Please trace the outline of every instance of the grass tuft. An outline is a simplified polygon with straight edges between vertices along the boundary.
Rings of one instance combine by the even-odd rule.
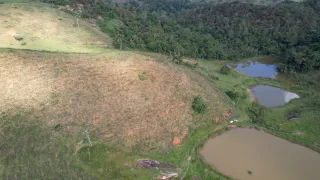
[[[146,72],[144,72],[140,74],[139,77],[140,80],[143,81],[147,79],[147,75]]]

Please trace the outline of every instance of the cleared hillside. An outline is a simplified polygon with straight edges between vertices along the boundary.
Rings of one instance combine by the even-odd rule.
[[[218,90],[212,82],[189,67],[173,63],[170,57],[157,54],[122,51],[106,48],[110,47],[111,39],[86,22],[81,20],[78,28],[75,17],[64,12],[62,7],[45,4],[0,4],[0,43],[0,178],[5,179],[154,179],[162,176],[162,170],[141,168],[135,164],[142,158],[149,158],[173,164],[178,167],[176,171],[182,175],[181,169],[188,165],[187,176],[194,176],[192,172],[201,173],[208,178],[223,178],[223,176],[211,170],[200,160],[194,149],[215,128],[231,116],[234,111],[225,95]],[[207,110],[203,113],[197,113],[192,106],[196,96],[203,98]],[[189,166],[186,161],[186,153],[191,154],[196,162]]]
[[[218,93],[215,87],[204,78],[188,69],[179,67],[167,62],[163,63],[159,62],[153,58],[132,53],[120,52],[114,52],[106,53],[102,56],[78,55],[63,55],[46,53],[24,52],[15,52],[2,51],[0,57],[0,80],[2,85],[0,93],[0,111],[5,112],[16,112],[15,108],[22,109],[45,110],[43,121],[50,126],[60,124],[67,129],[78,128],[74,125],[86,124],[101,131],[102,138],[124,140],[130,145],[135,144],[141,140],[154,139],[164,146],[171,145],[173,137],[182,137],[187,134],[190,123],[196,123],[193,118],[191,106],[194,97],[199,95],[207,100],[209,107],[208,114],[201,118],[209,118],[214,122],[216,117],[223,120],[222,114],[228,110],[220,100],[222,96]],[[146,73],[146,80],[140,80],[139,75]]]
[[[111,47],[112,39],[98,30],[95,25],[79,19],[79,29],[75,16],[64,12],[63,9],[60,9],[56,6],[51,6],[47,4],[39,3],[6,3],[4,4],[0,4],[0,47],[5,48],[31,49],[34,50],[60,51],[67,52],[97,52],[104,48]]]
[[[0,110],[1,114],[0,119],[0,138],[1,144],[0,153],[3,158],[11,158],[10,162],[4,166],[8,168],[6,177],[18,176],[31,178],[22,174],[32,174],[36,177],[41,177],[41,173],[32,169],[15,172],[18,167],[12,162],[19,161],[22,167],[34,166],[47,172],[46,167],[38,167],[38,163],[50,161],[55,166],[59,166],[48,153],[45,147],[51,147],[55,143],[62,137],[74,137],[62,140],[61,145],[66,145],[71,152],[76,153],[84,146],[88,147],[87,143],[73,144],[65,144],[68,140],[90,137],[93,142],[115,142],[122,147],[139,148],[143,151],[170,149],[175,144],[180,144],[193,128],[222,121],[229,117],[230,111],[222,96],[212,83],[187,67],[175,65],[162,56],[155,57],[126,52],[112,51],[99,55],[79,55],[24,51],[18,50],[0,50]],[[208,106],[207,112],[203,115],[197,115],[191,108],[194,97],[199,95],[204,98]],[[34,158],[39,159],[29,165],[28,159],[33,157],[32,149],[38,147],[39,154]],[[141,73],[145,75],[145,79],[140,78]],[[58,154],[63,150],[56,149]],[[67,171],[63,176],[68,177]],[[52,139],[58,135],[59,139]],[[20,132],[25,132],[22,137]],[[39,136],[44,138],[37,140]],[[125,168],[122,164],[120,168]],[[60,169],[55,167],[55,171]]]

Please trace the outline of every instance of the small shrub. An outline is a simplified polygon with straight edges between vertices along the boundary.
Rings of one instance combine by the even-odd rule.
[[[257,103],[252,103],[250,107],[247,109],[248,115],[252,122],[252,123],[261,125],[264,124],[264,114],[265,108],[261,105]]]
[[[142,81],[146,80],[147,78],[146,72],[143,72],[143,73],[139,75],[139,79]]]
[[[53,128],[57,131],[59,131],[62,127],[62,125],[60,124],[58,124]]]
[[[198,65],[198,63],[188,62],[190,61],[186,61],[185,60],[184,65],[193,69],[197,67]]]
[[[22,42],[21,45],[24,46],[27,44],[26,42]]]
[[[238,85],[234,86],[231,90],[227,91],[226,92],[226,93],[231,99],[237,103],[241,100],[246,98],[247,96],[247,92],[246,88],[241,85]]]
[[[207,105],[205,101],[204,101],[202,97],[198,96],[197,95],[194,99],[193,104],[192,102],[192,107],[194,111],[200,114],[202,114],[206,111]]]
[[[177,64],[181,64],[183,62],[182,57],[183,56],[174,56],[172,60],[173,62]]]
[[[219,77],[215,76],[211,74],[208,75],[210,79],[211,78],[213,80],[219,80]]]
[[[231,68],[229,66],[225,65],[220,69],[220,73],[223,74],[227,75],[231,73]]]

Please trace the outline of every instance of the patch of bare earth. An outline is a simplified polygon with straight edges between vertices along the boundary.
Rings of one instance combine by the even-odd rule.
[[[119,140],[128,146],[132,146],[140,142],[153,141],[163,145],[179,144],[188,133],[190,125],[200,124],[205,120],[211,120],[215,123],[217,116],[221,120],[225,120],[224,114],[227,110],[223,101],[218,100],[223,97],[216,90],[214,86],[201,76],[185,68],[171,64],[164,65],[148,57],[131,53],[125,53],[122,57],[94,56],[85,55],[79,56],[48,54],[40,58],[31,53],[20,57],[29,60],[27,68],[21,68],[22,60],[9,53],[0,56],[5,58],[0,59],[1,73],[5,75],[0,77],[12,86],[1,92],[4,97],[0,96],[0,103],[21,103],[25,101],[36,102],[47,101],[50,94],[50,101],[46,105],[46,110],[37,113],[41,118],[51,126],[61,123],[63,128],[76,133],[82,125],[89,128],[90,132],[94,132],[104,140]],[[191,104],[196,95],[201,95],[208,103],[208,113],[196,118],[192,116]],[[147,79],[143,81],[139,79],[139,75],[145,71]],[[12,57],[16,57],[12,62],[6,62]],[[24,57],[31,56],[32,58]]]

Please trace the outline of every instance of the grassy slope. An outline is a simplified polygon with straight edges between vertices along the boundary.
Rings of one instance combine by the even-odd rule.
[[[192,128],[182,144],[178,147],[161,153],[154,151],[154,144],[139,144],[131,148],[126,148],[117,141],[102,142],[100,137],[92,127],[86,123],[80,124],[76,122],[62,126],[61,130],[56,131],[53,124],[43,123],[46,118],[51,119],[53,114],[48,113],[52,107],[42,107],[40,112],[35,108],[25,108],[20,107],[13,112],[6,113],[1,115],[1,147],[0,152],[2,156],[1,160],[3,177],[10,179],[18,178],[31,179],[35,177],[48,177],[59,176],[69,178],[79,178],[90,179],[95,177],[101,179],[147,179],[159,176],[159,170],[136,169],[127,166],[141,158],[150,158],[176,165],[180,168],[179,172],[188,179],[197,176],[207,179],[226,179],[223,175],[219,174],[203,163],[197,153],[198,149],[207,138],[217,134],[214,129],[220,129],[221,133],[227,129],[226,123],[216,125],[210,121],[202,121],[196,129]],[[274,128],[278,124],[284,124],[275,131],[269,128],[270,132],[282,137],[308,146],[315,149],[315,144],[319,139],[317,122],[306,116],[300,120],[292,122],[285,120],[284,114],[292,108],[302,105],[307,99],[295,100],[286,107],[273,109],[267,114],[267,124]],[[219,73],[219,69],[223,65],[218,61],[201,61],[199,65],[195,70],[206,76],[210,74],[220,78],[214,82],[223,92],[237,84],[241,83],[248,87],[260,83],[281,87],[304,94],[307,91],[301,91],[302,88],[279,83],[272,80],[250,78],[233,71],[231,75],[226,76]],[[61,55],[57,54],[17,51],[10,50],[9,53],[19,54],[25,57],[30,56],[40,58],[37,62],[48,61],[54,65],[53,57],[59,56],[67,60],[73,57],[79,58],[79,55]],[[90,61],[95,61],[98,57],[102,56],[112,62],[112,57],[118,61],[125,57],[126,52],[111,51],[102,55],[80,55]],[[246,108],[250,103],[248,98],[236,105],[235,117],[241,120],[247,120]],[[171,64],[165,56],[146,53],[141,53],[153,58],[158,62]],[[94,147],[90,147],[86,131],[90,134]],[[252,126],[247,122],[240,122],[238,126]],[[306,132],[303,136],[294,135],[295,131]],[[61,61],[58,67],[54,72],[59,74],[61,66]],[[182,66],[189,75],[194,73]],[[2,55],[9,52],[7,50],[2,50]],[[202,116],[195,116],[201,120]],[[46,69],[39,64],[41,69]],[[74,94],[78,94],[75,88]],[[75,127],[76,131],[71,130]],[[279,132],[286,131],[286,133]]]
[[[199,159],[194,148],[195,138],[199,140],[206,139],[216,125],[213,123],[217,117],[222,120],[227,117],[222,116],[228,105],[220,100],[219,94],[211,83],[188,68],[175,66],[164,56],[144,56],[136,53],[105,50],[99,55],[81,54],[64,54],[33,51],[37,50],[71,52],[96,52],[110,43],[109,38],[97,32],[81,21],[80,32],[74,25],[75,21],[73,17],[47,4],[30,3],[32,4],[0,4],[1,13],[0,17],[5,23],[0,26],[1,48],[11,48],[0,50],[0,72],[1,76],[0,107],[0,174],[3,179],[97,179],[150,179],[160,175],[160,171],[155,169],[140,169],[130,167],[137,159],[150,157],[184,168],[189,163],[185,158],[185,153],[192,153],[193,162],[190,168],[182,169],[185,177],[190,178],[196,174],[210,179],[225,177],[213,171]],[[209,109],[205,115],[192,114],[191,103],[195,95],[201,95],[208,101]],[[159,153],[159,148],[166,152],[172,147],[172,141],[175,136],[186,139],[182,146],[171,150],[167,153]],[[14,32],[24,36],[25,47],[13,38]],[[147,72],[147,80],[142,82],[137,76],[143,72]],[[98,40],[103,43],[93,44],[88,43]],[[32,51],[13,50],[14,49],[28,49]],[[205,175],[199,173],[205,171]],[[204,131],[200,127],[205,127]]]
[[[176,165],[180,168],[178,172],[187,179],[194,177],[200,177],[204,179],[227,179],[203,163],[197,153],[198,148],[209,137],[227,129],[228,125],[224,122],[219,124],[213,123],[216,117],[223,119],[224,108],[231,107],[230,102],[224,95],[207,99],[210,103],[210,110],[205,116],[193,115],[193,120],[188,126],[190,131],[180,146],[172,149],[163,148],[161,153],[158,147],[164,147],[151,140],[128,147],[123,144],[132,142],[136,136],[131,137],[123,136],[109,137],[109,133],[100,135],[101,130],[93,126],[101,121],[88,121],[89,114],[96,109],[96,114],[103,110],[95,107],[100,97],[91,102],[87,101],[103,89],[105,84],[95,83],[105,81],[92,69],[99,68],[101,64],[94,64],[103,61],[133,61],[127,58],[133,56],[147,63],[149,59],[161,64],[161,67],[170,67],[182,72],[200,83],[192,88],[199,93],[199,89],[207,86],[214,89],[214,83],[221,91],[225,91],[238,84],[242,84],[248,87],[257,84],[267,84],[297,91],[303,94],[308,94],[309,90],[302,90],[302,87],[284,84],[271,80],[250,78],[233,71],[229,76],[219,74],[222,64],[218,61],[201,61],[199,65],[195,70],[210,80],[209,74],[220,78],[210,83],[199,77],[187,67],[173,65],[167,57],[150,53],[138,53],[109,50],[102,55],[68,55],[10,50],[1,50],[2,64],[0,68],[0,73],[11,74],[9,83],[19,83],[4,94],[10,94],[7,100],[2,93],[2,104],[9,102],[15,102],[9,111],[7,106],[1,106],[0,125],[0,171],[2,179],[35,179],[40,178],[53,179],[59,177],[66,179],[149,179],[159,176],[159,170],[140,169],[132,168],[130,164],[141,158],[150,158]],[[272,133],[315,149],[320,140],[317,117],[316,113],[302,116],[305,118],[289,123],[284,116],[289,110],[303,105],[308,99],[295,100],[286,107],[273,109],[267,113],[267,123],[272,127],[277,127],[277,131],[271,129]],[[85,102],[92,105],[92,109],[81,109],[85,115],[89,113],[88,117],[77,116],[79,106],[68,106],[62,102],[62,107],[57,106],[65,98],[69,98],[68,102]],[[235,117],[241,120],[247,120],[246,108],[251,104],[249,98],[237,104],[234,111]],[[49,84],[56,84],[60,90],[67,90],[65,96],[61,96],[61,93],[54,93],[45,88]],[[60,112],[61,108],[76,112],[72,122],[65,118],[71,114]],[[61,51],[69,51],[65,43],[61,40]],[[156,80],[168,79],[168,76],[160,76],[155,76]],[[157,64],[154,69],[147,69],[147,75],[159,68]],[[55,81],[64,76],[68,77],[66,82]],[[171,143],[173,137],[179,134],[171,133],[168,141]],[[245,121],[237,124],[241,126],[252,125]],[[139,69],[135,77],[138,81],[138,75],[146,69]],[[54,127],[59,124],[63,124],[61,130]],[[304,132],[304,135],[295,135],[296,131]],[[80,51],[76,43],[71,46]],[[30,46],[29,49],[38,49],[38,46]],[[123,75],[131,71],[129,67],[130,71],[118,72]],[[92,148],[88,139],[88,135],[93,143]],[[103,71],[109,71],[109,63]],[[8,65],[17,67],[8,70]],[[45,50],[58,50],[51,47]],[[11,58],[4,58],[9,53]],[[190,96],[188,102],[189,107],[191,102]],[[89,52],[92,48],[85,47]],[[115,84],[120,79],[114,79]],[[87,88],[81,88],[83,83]],[[91,87],[89,91],[82,91]],[[63,119],[67,121],[54,121]],[[148,96],[143,98],[148,101]],[[20,48],[19,45],[12,48]],[[51,103],[57,103],[53,107]],[[124,121],[121,125],[127,125]],[[102,128],[108,128],[107,124]],[[279,129],[278,124],[282,124]],[[68,88],[64,89],[66,84]],[[118,91],[110,94],[116,94]],[[102,78],[110,78],[106,76]],[[209,91],[205,93],[213,93]]]
[[[109,50],[100,55],[81,54],[68,54],[15,50],[1,50],[0,56],[1,82],[2,88],[0,92],[1,112],[0,132],[2,173],[4,178],[20,177],[24,179],[31,179],[35,177],[52,177],[56,174],[62,177],[72,178],[133,179],[137,177],[149,179],[159,175],[159,170],[145,170],[130,168],[127,164],[134,163],[137,159],[152,157],[182,167],[189,163],[185,158],[185,154],[190,152],[196,161],[190,167],[186,176],[190,177],[204,171],[207,167],[198,158],[193,149],[195,145],[195,138],[199,140],[206,139],[216,125],[214,122],[217,116],[221,120],[226,119],[222,116],[228,106],[222,99],[213,84],[186,67],[173,65],[165,56],[147,56],[131,52]],[[192,114],[190,110],[192,101],[196,95],[200,95],[207,100],[209,107],[207,113],[203,115]],[[172,146],[173,137],[186,138],[186,143],[180,147],[169,151],[169,155],[158,151],[168,151]],[[224,177],[211,170],[207,171],[207,177]],[[147,80],[141,81],[138,76],[142,72],[146,72]],[[89,146],[87,134],[93,143],[93,147]],[[54,128],[58,125],[63,126],[58,131]],[[14,82],[15,86],[5,86]],[[133,136],[129,135],[132,129]],[[114,117],[114,113],[119,115]],[[185,137],[185,133],[190,134]]]
[[[37,3],[7,3],[3,4],[0,4],[0,19],[1,23],[0,28],[0,40],[1,42],[0,47],[5,48],[15,48],[24,49],[69,52],[98,52],[102,51],[102,48],[111,47],[112,42],[111,38],[100,32],[90,24],[87,22],[80,20],[80,28],[78,29],[75,17],[60,10],[59,10],[57,6],[51,6],[47,4]],[[17,41],[14,37],[15,33],[25,38],[21,41]],[[27,43],[24,46],[23,43]]]

